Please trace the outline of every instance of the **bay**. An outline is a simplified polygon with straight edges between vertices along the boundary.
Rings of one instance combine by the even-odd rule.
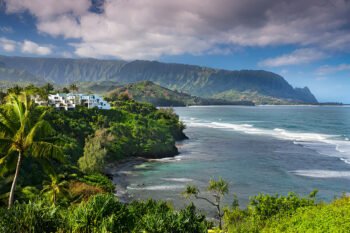
[[[175,108],[176,112],[185,123],[187,127],[185,132],[189,139],[178,143],[180,155],[175,157],[149,161],[120,172],[125,174],[126,191],[134,199],[160,199],[168,201],[180,208],[189,203],[180,195],[187,184],[194,184],[204,191],[209,179],[221,177],[230,183],[230,194],[224,199],[228,205],[232,200],[233,193],[237,194],[241,205],[245,206],[249,201],[249,197],[261,193],[276,194],[286,194],[292,191],[302,195],[306,195],[315,189],[319,190],[318,196],[320,200],[330,201],[336,196],[349,192],[350,176],[350,107],[346,106],[258,106],[254,107],[232,106],[203,106],[199,107],[189,107]],[[207,210],[206,203],[196,202],[200,208]]]

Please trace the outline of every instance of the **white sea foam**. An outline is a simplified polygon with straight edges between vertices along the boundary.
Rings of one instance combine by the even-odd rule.
[[[132,190],[149,190],[153,191],[170,190],[175,190],[184,189],[185,187],[185,185],[156,185],[152,186],[132,185],[131,186],[127,186],[127,189]]]
[[[252,124],[238,124],[228,123],[210,122],[206,123],[196,122],[191,122],[187,125],[194,127],[208,127],[212,128],[231,129],[240,132],[248,134],[265,135],[283,139],[299,141],[320,141],[325,140],[329,138],[336,137],[336,135],[329,135],[313,133],[309,133],[293,132],[278,128],[272,129],[274,130],[254,127]]]
[[[192,182],[193,180],[194,179],[184,178],[163,178],[161,179],[167,181],[182,182],[186,183],[188,182]]]
[[[345,163],[350,164],[350,159],[342,158],[339,159],[345,162]]]
[[[131,171],[120,171],[116,173],[119,173],[117,174],[127,175],[131,175],[135,174]]]
[[[298,144],[303,146],[314,150],[321,154],[342,158],[340,159],[345,162],[350,164],[350,142],[348,138],[342,139],[340,135],[331,135],[316,133],[294,132],[279,128],[271,129],[258,128],[253,126],[252,124],[236,124],[232,123],[210,122],[189,122],[186,124],[190,127],[204,127],[222,129],[227,129],[232,130],[243,133],[248,134],[260,135],[274,137],[280,139],[293,141],[294,144]]]
[[[299,176],[311,177],[316,178],[349,178],[350,180],[350,171],[340,171],[322,170],[298,170],[290,172]]]
[[[147,161],[151,161],[164,162],[172,162],[181,161],[181,160],[183,156],[176,156],[174,157],[167,157],[159,159],[150,159]]]

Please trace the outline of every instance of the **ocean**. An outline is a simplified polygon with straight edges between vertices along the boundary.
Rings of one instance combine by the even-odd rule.
[[[254,107],[234,106],[201,106],[199,107],[180,107],[174,109],[187,126],[185,132],[189,139],[178,143],[179,155],[175,157],[149,161],[119,172],[125,175],[126,192],[134,199],[161,199],[171,202],[176,207],[180,208],[188,204],[188,200],[184,199],[181,194],[187,184],[195,184],[204,192],[209,179],[221,177],[230,183],[230,193],[225,198],[225,203],[229,205],[232,201],[234,192],[237,196],[242,207],[247,206],[250,197],[260,193],[277,194],[286,194],[291,191],[301,195],[306,195],[315,189],[320,190],[317,196],[319,200],[330,201],[335,197],[350,192],[350,106],[258,106]],[[206,203],[199,201],[195,203],[205,211],[207,207]]]

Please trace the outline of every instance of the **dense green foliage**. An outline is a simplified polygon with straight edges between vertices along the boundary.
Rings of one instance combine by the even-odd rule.
[[[84,152],[83,156],[79,158],[78,163],[80,170],[86,173],[101,172],[103,172],[105,165],[106,156],[107,152],[105,148],[103,148],[103,137],[90,137],[86,139],[86,140],[84,148]]]
[[[343,198],[339,199],[330,204],[322,204],[315,206],[300,208],[291,216],[286,215],[276,218],[272,218],[268,223],[263,232],[308,232],[313,232],[317,233],[326,232],[350,232],[350,200],[348,196]]]
[[[261,232],[271,221],[275,221],[283,217],[288,218],[294,214],[298,209],[303,208],[307,208],[316,206],[315,197],[317,191],[313,191],[308,197],[300,197],[294,193],[290,193],[286,196],[260,194],[250,199],[250,203],[246,209],[241,209],[236,205],[232,206],[230,209],[226,209],[224,218],[225,226],[228,232]]]
[[[51,110],[48,119],[59,133],[69,142],[65,146],[70,155],[71,161],[77,161],[80,156],[84,153],[83,150],[85,143],[85,139],[94,141],[100,141],[100,150],[106,150],[106,156],[107,160],[112,161],[132,156],[153,157],[170,156],[178,153],[174,141],[186,138],[182,132],[184,127],[175,114],[171,111],[164,109],[157,110],[153,105],[147,104],[142,104],[131,101],[120,101],[114,105],[117,107],[109,111],[94,109],[89,109],[82,107],[75,110],[66,112],[62,111]],[[88,156],[88,144],[84,155]],[[91,138],[87,139],[91,134]]]
[[[133,202],[129,204],[123,204],[116,200],[113,195],[100,194],[92,197],[88,201],[75,205],[70,206],[69,208],[57,207],[48,204],[40,200],[23,204],[18,204],[10,210],[0,209],[0,232],[72,232],[81,233],[120,232],[152,232],[156,233],[171,232],[181,232],[185,233],[190,232],[206,232],[208,226],[212,226],[205,219],[203,215],[198,214],[193,204],[180,211],[175,211],[164,202],[158,202],[150,200],[145,202]]]
[[[280,76],[274,73],[260,70],[247,70],[233,71],[214,69],[196,66],[179,64],[170,64],[153,61],[131,61],[83,59],[43,58],[8,57],[0,56],[0,63],[2,62],[5,67],[13,69],[24,70],[28,72],[42,80],[47,79],[52,80],[57,84],[63,84],[65,85],[76,82],[106,81],[115,81],[122,84],[143,81],[151,81],[164,87],[197,96],[204,97],[211,97],[216,94],[232,90],[242,92],[247,91],[256,92],[261,95],[277,98],[310,103],[317,103],[317,101],[308,89],[298,89],[294,88]]]
[[[111,193],[115,190],[115,186],[113,184],[110,179],[103,175],[99,173],[92,173],[94,174],[83,175],[83,176],[78,178],[79,180],[80,181],[93,186],[99,187],[103,190],[107,192]]]
[[[25,93],[18,94],[20,95],[10,94],[7,96],[8,100],[4,106],[0,110],[0,166],[1,164],[0,174],[7,175],[11,174],[11,169],[15,167],[15,171],[13,181],[12,181],[8,204],[9,208],[12,206],[14,199],[14,194],[16,189],[18,177],[22,168],[23,159],[26,157],[27,161],[38,160],[45,167],[49,168],[50,160],[63,161],[63,153],[61,149],[56,143],[55,132],[49,123],[44,119],[47,111],[38,112],[34,103],[30,100],[30,96]]]
[[[133,156],[140,156],[153,158],[176,155],[178,152],[174,141],[186,138],[183,132],[184,126],[179,120],[178,116],[170,109],[158,109],[149,104],[143,104],[132,101],[117,101],[111,104],[116,107],[111,110],[88,109],[84,107],[80,107],[72,111],[61,111],[48,107],[34,106],[28,97],[28,106],[33,106],[27,115],[39,117],[39,126],[35,126],[34,132],[39,132],[50,140],[54,141],[58,144],[48,149],[34,145],[33,149],[29,142],[37,142],[38,134],[31,133],[29,125],[24,127],[29,133],[28,140],[19,148],[11,147],[11,130],[7,135],[3,128],[0,136],[2,141],[7,142],[1,144],[0,191],[0,206],[6,203],[16,166],[17,156],[14,150],[21,150],[21,168],[18,172],[16,186],[13,190],[16,200],[27,200],[39,194],[42,189],[42,195],[54,203],[59,202],[79,201],[100,192],[114,192],[114,187],[108,179],[101,175],[105,172],[105,164],[114,162]],[[47,96],[53,89],[52,85],[47,84],[39,88],[31,85],[23,88],[16,86],[8,90],[9,97],[24,90],[33,95]],[[42,158],[49,157],[55,159],[55,154],[51,154],[56,147],[63,152],[65,162],[61,164],[54,160],[45,162]],[[11,102],[0,107],[0,113],[8,113],[7,108],[14,106]],[[12,145],[20,145],[22,138],[25,134],[20,133],[19,141]],[[36,156],[34,160],[29,159],[31,155]],[[69,195],[61,195],[66,190]],[[18,137],[14,135],[14,141]],[[17,118],[11,117],[15,121]],[[46,143],[46,147],[51,145]]]

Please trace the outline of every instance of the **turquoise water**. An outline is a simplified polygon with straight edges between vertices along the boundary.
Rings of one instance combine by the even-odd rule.
[[[304,195],[315,189],[319,190],[318,197],[323,200],[329,200],[350,190],[350,107],[288,106],[265,106],[249,107],[227,106],[216,106],[214,107],[194,107],[174,108],[177,113],[187,126],[185,133],[191,139],[178,143],[180,155],[173,158],[169,158],[147,162],[128,171],[123,171],[126,175],[127,191],[134,199],[143,199],[152,198],[172,201],[176,207],[181,207],[187,202],[182,198],[181,193],[187,183],[198,185],[203,191],[209,179],[221,176],[230,183],[230,195],[224,200],[229,204],[232,200],[232,194],[236,193],[243,206],[247,204],[250,196],[260,193],[275,193],[286,194],[291,191]],[[205,209],[205,202],[197,204]]]

